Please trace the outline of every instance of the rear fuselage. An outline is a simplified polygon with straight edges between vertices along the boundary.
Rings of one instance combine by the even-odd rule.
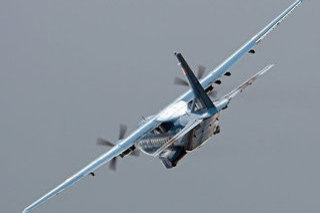
[[[171,168],[176,166],[179,160],[180,160],[188,153],[196,149],[205,143],[211,137],[216,134],[220,133],[219,120],[220,112],[219,112],[205,119],[200,123],[185,134],[180,138],[174,141],[167,148],[160,152],[158,156],[162,161],[167,168]],[[164,112],[163,116],[160,116],[160,119],[165,119],[162,123],[153,130],[144,136],[136,143],[138,148],[148,155],[153,155],[162,147],[176,136],[186,125],[190,119],[190,110],[188,104],[181,102],[174,107]],[[174,115],[180,115],[177,117],[171,117],[171,112]]]

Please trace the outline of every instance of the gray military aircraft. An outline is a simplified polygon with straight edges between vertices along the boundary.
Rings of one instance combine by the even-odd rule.
[[[302,3],[302,0],[297,0],[287,9],[262,30],[254,36],[220,65],[203,78],[204,68],[199,66],[197,78],[187,63],[181,53],[174,53],[188,81],[176,78],[174,83],[185,85],[189,85],[191,88],[172,103],[157,114],[148,117],[144,119],[139,123],[139,127],[126,137],[124,137],[126,129],[125,125],[120,128],[119,140],[115,144],[103,139],[98,139],[97,144],[111,146],[112,148],[85,167],[29,206],[23,210],[24,213],[28,212],[64,190],[86,176],[90,175],[94,176],[94,171],[103,165],[110,161],[110,168],[115,169],[117,157],[124,157],[128,155],[137,155],[139,150],[146,154],[160,159],[167,169],[175,167],[180,160],[188,154],[201,146],[213,136],[220,132],[219,121],[220,112],[226,109],[233,98],[254,81],[273,67],[273,65],[269,65],[260,71],[231,92],[219,98],[213,97],[217,93],[213,85],[220,84],[222,77],[232,75],[229,71],[233,65],[237,63],[246,53],[255,54],[253,47],[258,44],[274,29],[298,6]]]

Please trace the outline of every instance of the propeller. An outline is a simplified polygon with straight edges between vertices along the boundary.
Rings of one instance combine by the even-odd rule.
[[[174,82],[174,84],[184,86],[189,86],[189,83],[185,80],[179,77],[175,77]],[[197,75],[196,75],[198,79],[201,79],[203,76],[205,72],[206,68],[205,66],[201,65],[199,65],[197,71]]]
[[[174,84],[188,87],[189,85],[189,83],[185,80],[179,77],[175,77],[174,82]]]
[[[140,156],[140,151],[137,149],[135,149],[135,150],[131,152],[131,155],[136,157]]]
[[[115,145],[111,142],[101,138],[98,138],[97,141],[97,145],[103,146],[107,146],[112,147]]]
[[[97,141],[97,145],[103,146],[107,146],[111,147],[115,146],[115,144],[107,140],[100,138],[98,138]],[[117,157],[115,157],[110,161],[109,165],[109,169],[113,171],[117,170],[116,169],[117,159]]]
[[[198,65],[197,74],[196,73],[197,79],[201,79],[204,75],[206,70],[206,67],[202,65]],[[179,77],[175,77],[174,82],[174,84],[184,86],[189,86],[189,84],[186,80]],[[215,90],[211,90],[208,94],[211,98],[216,99],[218,94],[219,93]],[[222,81],[218,80],[214,83],[219,84],[221,84],[221,82]]]
[[[116,171],[117,157],[115,157],[110,161],[109,168],[110,170],[115,171]]]
[[[107,146],[112,147],[116,145],[114,143],[109,141],[102,138],[98,138],[96,143],[100,146]],[[125,135],[127,130],[127,126],[122,124],[121,123],[119,131],[119,135],[118,139],[121,140],[123,139]],[[110,170],[115,171],[116,169],[117,161],[117,157],[115,157],[110,161],[109,168]],[[131,155],[135,156],[139,156],[140,152],[139,150],[135,149],[135,150],[131,152]]]
[[[217,90],[213,90],[209,92],[208,95],[209,96],[213,99],[216,99],[218,95],[218,94]]]
[[[118,139],[121,140],[123,139],[127,130],[127,126],[122,124],[120,124],[119,136]]]
[[[198,65],[197,78],[200,79],[202,78],[205,72],[206,68],[206,67],[202,65]]]

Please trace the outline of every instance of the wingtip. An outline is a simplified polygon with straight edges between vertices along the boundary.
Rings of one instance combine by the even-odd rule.
[[[272,68],[276,65],[274,64],[269,64],[268,66],[271,68]]]
[[[276,65],[274,64],[270,64],[268,65],[263,69],[259,72],[259,75],[263,75],[264,74]]]

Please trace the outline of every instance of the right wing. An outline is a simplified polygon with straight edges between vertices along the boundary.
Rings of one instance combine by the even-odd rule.
[[[100,167],[132,146],[140,137],[151,130],[159,124],[159,120],[158,122],[155,117],[141,126],[127,137],[113,147],[107,152],[92,162],[77,173],[67,179],[61,184],[43,196],[26,208],[24,209],[23,213],[26,213],[58,194],[78,181],[92,172],[93,172]]]
[[[304,1],[302,0],[297,0],[288,8],[269,24],[262,30],[251,38],[250,40],[234,53],[215,69],[208,74],[201,82],[202,86],[206,88],[210,85],[216,80],[222,76],[245,55],[255,46],[258,44],[273,30],[296,8]]]

